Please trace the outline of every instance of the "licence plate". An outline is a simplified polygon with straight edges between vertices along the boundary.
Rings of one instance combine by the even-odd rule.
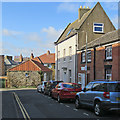
[[[116,100],[119,101],[120,101],[120,97],[117,97]]]

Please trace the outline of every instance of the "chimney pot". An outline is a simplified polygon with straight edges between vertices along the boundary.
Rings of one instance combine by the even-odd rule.
[[[51,54],[50,53],[49,49],[47,52],[47,55]]]

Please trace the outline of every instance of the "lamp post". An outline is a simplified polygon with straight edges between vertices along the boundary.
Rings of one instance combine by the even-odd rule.
[[[87,54],[87,31],[86,33],[86,63],[85,67],[86,73],[86,84],[87,82],[87,63],[88,59]]]

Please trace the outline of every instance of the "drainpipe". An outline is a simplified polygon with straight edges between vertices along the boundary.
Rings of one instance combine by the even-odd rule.
[[[94,62],[93,66],[94,72],[94,81],[96,78],[96,48],[94,46]]]
[[[78,60],[77,53],[78,41],[78,33],[77,31],[76,42],[76,47],[75,45],[76,49],[75,64],[75,83],[78,83],[77,77],[78,67]]]
[[[57,64],[56,68],[57,66],[57,72],[56,70],[57,74],[57,82],[58,80],[58,44],[57,46]]]

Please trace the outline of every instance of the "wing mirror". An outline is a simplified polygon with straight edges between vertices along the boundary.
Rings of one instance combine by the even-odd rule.
[[[86,92],[86,88],[83,88],[82,91],[85,92]]]

